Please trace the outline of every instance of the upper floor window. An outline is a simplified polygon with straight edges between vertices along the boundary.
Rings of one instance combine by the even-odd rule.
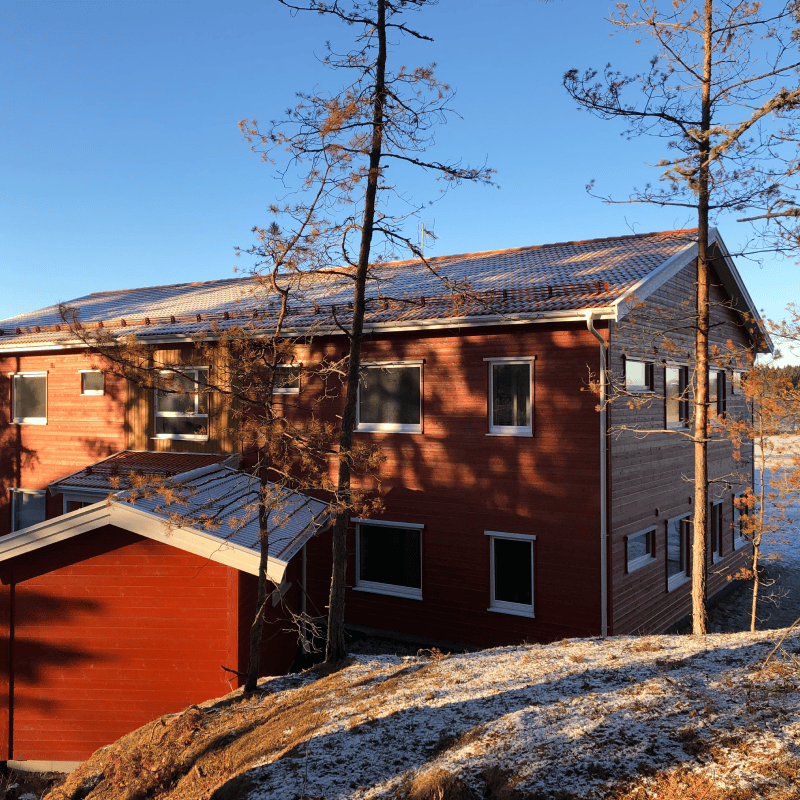
[[[208,367],[182,368],[180,372],[164,371],[162,375],[163,388],[157,389],[155,393],[155,438],[193,440],[204,441],[208,439],[208,395],[205,389],[208,377]]]
[[[655,560],[655,536],[656,528],[652,527],[648,529],[631,535],[626,538],[626,554],[627,572],[631,572]]]
[[[356,520],[356,588],[377,593],[418,599],[422,599],[422,583],[421,579],[422,559],[421,543],[422,539],[422,526],[417,524],[362,520]]]
[[[12,521],[12,532],[21,530],[44,521],[46,517],[46,492],[20,489],[11,489]]]
[[[532,436],[532,414],[533,358],[486,358],[489,365],[489,433],[495,435]]]
[[[733,545],[734,549],[738,549],[746,544],[748,540],[745,534],[745,522],[743,518],[751,513],[748,503],[750,499],[745,491],[734,495],[733,500]]]
[[[709,415],[715,414],[720,417],[724,417],[726,410],[726,373],[723,371],[709,370]]]
[[[633,359],[625,357],[625,387],[628,392],[635,393],[640,393],[653,392],[654,388],[653,376],[654,372],[653,363]]]
[[[722,501],[712,502],[710,509],[709,519],[710,535],[710,546],[712,561],[720,559],[722,555]]]
[[[99,370],[80,370],[81,384],[81,395],[104,395],[104,373]]]
[[[672,590],[686,581],[689,575],[689,556],[691,545],[691,519],[690,514],[670,519],[667,523],[667,568],[668,590]]]
[[[666,427],[673,429],[686,428],[689,424],[688,373],[688,367],[684,366],[665,368],[665,391]]]
[[[360,380],[358,389],[357,420],[356,429],[360,431],[378,431],[416,433],[422,433],[422,362],[402,362],[381,364],[362,364]]]
[[[13,422],[23,424],[47,424],[47,372],[38,373],[18,373],[12,375],[13,387],[12,412]]]
[[[273,394],[299,394],[300,388],[300,367],[296,365],[280,365],[275,368],[273,380]]]

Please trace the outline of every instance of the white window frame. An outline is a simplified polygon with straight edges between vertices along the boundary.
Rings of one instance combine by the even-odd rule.
[[[677,364],[669,363],[665,365],[664,374],[665,425],[668,430],[685,430],[689,429],[691,421],[691,405],[689,391],[691,383],[689,371],[689,367],[684,364]],[[669,370],[678,370],[678,423],[667,421],[667,406],[669,399],[667,395],[668,378],[667,374]],[[685,385],[682,393],[680,387],[682,381]]]
[[[26,530],[23,528],[18,528],[16,524],[17,512],[17,496],[24,494],[36,495],[45,499],[45,521],[46,519],[46,490],[34,490],[12,487],[9,490],[11,494],[11,533],[15,532],[19,530]]]
[[[684,557],[681,571],[672,576],[668,576],[667,582],[668,586],[668,592],[672,591],[690,580],[689,567],[691,563],[690,557],[692,544],[692,530],[687,526],[686,533],[683,526],[679,524],[679,531],[682,538],[682,546]],[[666,526],[665,553],[665,567],[669,565],[669,536],[671,524],[675,521],[688,520],[692,520],[692,515],[684,513],[673,517],[667,520]]]
[[[8,373],[12,386],[12,424],[47,425],[48,396],[48,371],[37,371],[35,372],[24,372]],[[16,413],[16,390],[15,381],[16,377],[45,377],[45,417],[19,417]]]
[[[654,393],[654,362],[642,359],[625,356],[624,361],[624,368],[625,390],[631,394],[650,394]],[[640,384],[629,385],[628,378],[628,363],[634,363],[643,365],[645,374],[645,383],[640,385],[646,388],[639,388]]]
[[[297,381],[298,385],[295,387],[277,387],[273,385],[272,392],[273,395],[297,395],[300,393],[301,371],[301,365],[297,363],[290,364],[281,364],[277,365],[276,370],[286,369],[290,370],[295,369],[297,370]]]
[[[422,532],[424,528],[424,524],[358,518],[351,520],[355,525],[356,541],[355,551],[356,569],[354,590],[418,600],[423,600],[422,589]],[[360,556],[361,551],[360,544],[360,524],[379,527],[415,530],[419,532],[420,554],[420,588],[408,587],[371,581],[360,580],[361,569]]]
[[[193,434],[161,434],[154,432],[153,439],[168,440],[209,441],[209,414],[164,411],[159,413],[158,406],[158,395],[159,389],[155,388],[154,393],[154,420],[158,418],[206,419],[207,434],[203,435]],[[160,375],[183,375],[194,381],[197,390],[194,394],[195,410],[199,405],[199,372],[205,372],[208,377],[210,368],[206,366],[187,366],[160,371]],[[190,373],[196,373],[193,378]]]
[[[419,368],[420,384],[419,411],[420,424],[388,423],[370,423],[362,422],[360,418],[361,402],[361,380],[359,380],[356,402],[356,432],[363,432],[417,433],[423,433],[424,422],[423,415],[424,377],[423,360],[405,360],[401,361],[373,362],[362,362],[360,366],[364,368],[377,368],[385,370],[415,367]]]
[[[631,573],[647,565],[656,561],[656,557],[655,552],[656,544],[657,526],[652,526],[647,528],[626,536],[626,569],[627,573]],[[650,553],[647,553],[634,559],[630,559],[628,545],[629,540],[648,535],[650,538]]]
[[[487,610],[493,612],[535,618],[534,604],[535,600],[534,591],[535,587],[534,572],[535,563],[534,544],[537,537],[532,534],[523,534],[493,531],[483,531],[490,541],[490,604]],[[495,572],[495,553],[494,542],[498,539],[521,541],[526,541],[530,544],[531,560],[531,605],[499,600],[496,599]]]
[[[733,547],[734,551],[738,550],[747,545],[749,540],[743,535],[740,520],[740,516],[742,512],[736,505],[735,500],[745,497],[746,492],[740,492],[732,496],[733,518]]]
[[[89,369],[85,370],[79,370],[81,384],[80,389],[80,396],[99,396],[104,395],[105,377],[105,373],[103,370],[95,369]],[[83,381],[83,375],[92,373],[100,373],[103,377],[103,388],[100,390],[84,390]]]
[[[482,360],[488,364],[488,412],[489,436],[512,436],[533,437],[534,399],[534,363],[537,356],[528,356],[526,357],[487,357]],[[521,426],[512,426],[494,425],[493,420],[493,390],[494,384],[493,375],[494,365],[510,365],[512,364],[527,364],[529,371],[529,420],[527,425]]]
[[[723,537],[723,500],[713,501],[709,504],[709,513],[708,517],[709,529],[709,547],[712,563],[716,563],[722,560],[723,556],[723,547],[722,543]],[[714,522],[714,509],[718,508],[718,520],[717,541],[718,551],[715,552],[713,548],[714,534],[713,526]]]
[[[72,513],[68,511],[68,506],[70,502],[77,502],[91,505],[105,500],[113,490],[90,490],[76,491],[66,490],[62,491],[62,508],[63,514]]]

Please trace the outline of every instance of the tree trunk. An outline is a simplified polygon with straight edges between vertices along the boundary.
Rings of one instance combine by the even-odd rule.
[[[260,665],[260,654],[263,635],[263,627],[266,603],[268,598],[268,582],[267,571],[268,567],[269,523],[269,512],[265,506],[265,490],[266,481],[262,473],[260,489],[259,508],[259,528],[260,558],[257,589],[256,611],[250,632],[248,665],[244,692],[252,692],[257,688],[257,684]]]
[[[709,405],[708,339],[710,319],[709,298],[709,166],[710,141],[707,135],[710,129],[711,105],[710,94],[711,72],[713,0],[705,0],[704,65],[702,95],[702,117],[698,155],[698,251],[697,274],[697,322],[695,342],[695,358],[696,380],[694,442],[694,517],[692,555],[692,628],[695,636],[707,633],[706,597],[707,593],[707,569],[706,524],[708,501],[708,463],[707,454]]]
[[[385,101],[386,33],[386,15],[385,0],[378,0],[376,32],[378,37],[378,51],[373,106],[373,127],[369,158],[369,171],[364,200],[364,210],[359,257],[355,278],[353,319],[350,334],[350,347],[345,399],[339,443],[340,456],[337,489],[338,511],[333,530],[333,561],[329,607],[325,662],[333,665],[346,657],[344,635],[345,587],[347,558],[346,538],[351,500],[351,474],[350,453],[355,425],[365,302],[366,277],[369,264],[382,151]]]

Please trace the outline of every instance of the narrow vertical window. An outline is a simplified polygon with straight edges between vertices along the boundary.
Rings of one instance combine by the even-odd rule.
[[[685,516],[672,518],[667,523],[667,568],[668,590],[672,590],[687,580],[689,572],[689,556],[691,541],[690,529],[691,523],[690,516]]]
[[[499,359],[485,359],[489,366],[489,388],[488,397],[489,419],[489,433],[495,435],[520,436],[531,436],[533,429],[533,359],[497,358]]]
[[[671,429],[687,428],[689,423],[688,376],[688,367],[666,367],[665,372],[665,392],[666,426]]]
[[[710,545],[712,561],[720,559],[722,555],[722,502],[718,501],[711,504],[709,517],[710,535]]]

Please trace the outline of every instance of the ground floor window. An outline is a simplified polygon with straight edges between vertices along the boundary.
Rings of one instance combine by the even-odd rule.
[[[689,572],[689,557],[691,542],[691,515],[685,515],[672,518],[667,522],[667,571],[668,587],[670,591],[688,580]]]
[[[534,616],[533,582],[534,578],[534,535],[485,531],[486,535],[490,538],[490,561],[491,597],[489,610],[526,616]]]
[[[11,489],[12,523],[12,532],[20,530],[44,521],[46,517],[46,493],[42,491],[37,491],[21,489]]]
[[[718,501],[711,504],[709,517],[710,537],[710,545],[712,561],[719,560],[722,556],[722,502]]]
[[[363,520],[356,520],[356,588],[364,591],[422,599],[421,569],[422,565],[422,526],[416,524]]]

